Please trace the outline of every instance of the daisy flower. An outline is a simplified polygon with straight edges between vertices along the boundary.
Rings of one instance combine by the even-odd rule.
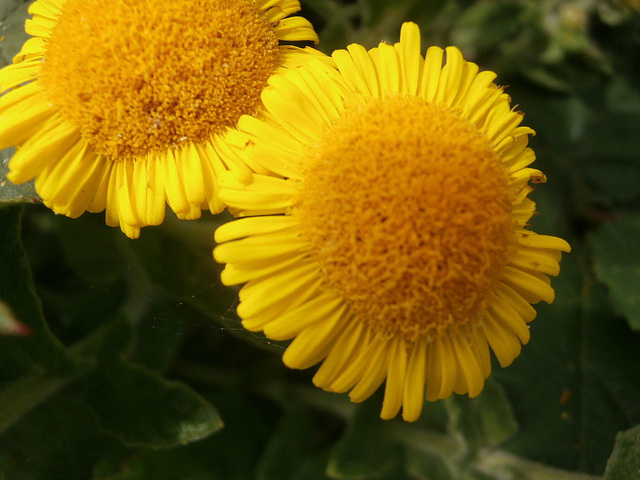
[[[242,185],[231,177],[222,179],[220,197],[242,217],[217,229],[214,259],[226,265],[221,277],[225,284],[245,284],[240,291],[238,313],[245,328],[276,340],[293,339],[283,356],[285,365],[301,370],[322,363],[312,381],[324,390],[349,393],[352,402],[364,401],[386,381],[381,417],[388,420],[402,411],[403,419],[414,422],[420,415],[425,399],[434,401],[457,393],[478,396],[491,369],[490,350],[504,368],[511,363],[531,337],[527,323],[537,315],[531,304],[555,300],[548,276],[559,274],[560,252],[571,250],[563,239],[534,233],[526,228],[536,206],[528,197],[533,184],[547,180],[542,172],[529,166],[536,157],[527,144],[531,129],[521,125],[523,114],[510,108],[510,98],[493,82],[497,75],[463,59],[459,49],[431,47],[422,57],[419,28],[411,22],[403,25],[399,44],[382,44],[368,51],[358,44],[332,53],[337,69],[316,60],[271,78],[262,96],[266,113],[257,117],[243,116],[238,124],[255,146],[244,151],[245,160],[257,173],[252,182]]]
[[[38,0],[29,7],[33,18],[26,21],[26,30],[31,36],[11,65],[1,69],[0,73],[0,149],[15,145],[19,148],[10,163],[9,181],[20,184],[36,177],[35,188],[45,204],[55,212],[75,218],[85,211],[98,212],[106,209],[106,224],[120,227],[126,235],[135,239],[143,226],[160,224],[164,219],[166,202],[181,219],[198,219],[202,208],[217,213],[224,208],[217,195],[219,173],[230,170],[242,177],[248,175],[247,167],[235,157],[230,146],[242,142],[234,128],[242,114],[255,114],[268,79],[277,70],[297,64],[316,50],[279,45],[280,41],[317,41],[317,36],[307,19],[289,16],[300,9],[298,0]]]

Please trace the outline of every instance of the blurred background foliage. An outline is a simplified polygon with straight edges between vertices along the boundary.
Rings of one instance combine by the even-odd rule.
[[[139,241],[127,240],[119,231],[105,226],[103,216],[86,214],[76,221],[57,216],[39,204],[32,185],[14,186],[4,180],[10,150],[0,154],[0,479],[14,480],[215,480],[415,479],[419,480],[640,479],[640,84],[640,3],[636,0],[303,0],[303,12],[320,32],[320,48],[327,53],[356,41],[372,48],[381,40],[396,41],[402,21],[413,20],[421,26],[424,45],[459,45],[467,59],[495,72],[538,135],[531,141],[549,181],[533,193],[541,214],[532,221],[537,232],[564,236],[575,250],[563,259],[561,276],[553,281],[558,297],[552,306],[541,305],[531,326],[532,340],[512,366],[503,370],[497,364],[483,395],[473,400],[460,396],[429,404],[416,424],[379,420],[380,395],[356,406],[344,396],[322,392],[311,385],[313,371],[291,372],[280,363],[284,346],[243,331],[234,312],[237,292],[219,284],[220,267],[212,262],[213,230],[229,217],[205,215],[200,221],[182,222],[170,217],[162,226],[145,228]],[[27,2],[3,0],[0,4],[0,63],[7,64],[26,38],[23,30]]]

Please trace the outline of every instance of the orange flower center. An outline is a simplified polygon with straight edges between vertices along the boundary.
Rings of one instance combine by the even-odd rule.
[[[177,147],[185,141],[201,142],[235,124],[241,115],[254,113],[259,103],[261,93],[278,60],[278,41],[269,22],[252,0],[120,0],[106,3],[102,0],[67,0],[47,44],[41,79],[52,103],[59,106],[70,121],[78,127],[97,153],[113,158],[141,156]]]
[[[418,98],[397,96],[382,100],[369,100],[366,105],[350,106],[322,137],[319,143],[308,150],[309,160],[292,214],[298,217],[312,246],[312,255],[322,268],[327,287],[344,298],[357,318],[378,332],[411,340],[441,335],[450,328],[464,326],[476,320],[486,306],[515,242],[515,229],[511,213],[513,197],[507,173],[488,141],[469,121],[444,107],[429,104]]]

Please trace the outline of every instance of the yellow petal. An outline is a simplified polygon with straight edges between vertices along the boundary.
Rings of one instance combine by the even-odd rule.
[[[429,47],[426,53],[425,61],[423,69],[421,89],[422,96],[429,102],[433,102],[440,83],[441,72],[444,52],[441,47]]]
[[[283,362],[290,368],[303,369],[311,367],[322,360],[328,353],[331,347],[332,342],[345,326],[342,320],[342,315],[337,312],[322,321],[314,324],[305,329],[294,339],[285,352],[283,356]]]
[[[295,308],[289,310],[277,319],[265,326],[264,333],[270,338],[276,340],[287,340],[294,337],[311,325],[322,320],[343,314],[345,309],[344,301],[333,293],[325,292],[308,302]]]
[[[403,78],[403,83],[405,86],[405,94],[415,95],[418,91],[423,65],[423,59],[421,55],[421,35],[418,25],[412,22],[404,22],[401,28],[400,39],[400,62],[402,66]]]
[[[326,390],[330,390],[330,386],[341,373],[350,365],[358,354],[368,343],[369,329],[363,326],[363,323],[351,320],[345,320],[348,324],[343,332],[335,341],[326,358],[316,373],[313,378],[313,383],[317,386]]]
[[[452,342],[458,364],[459,378],[464,378],[465,387],[463,392],[456,393],[468,393],[471,398],[478,396],[481,392],[484,386],[484,376],[467,339],[461,334],[453,335]]]
[[[533,300],[533,302],[543,300],[547,303],[552,303],[555,297],[555,293],[553,289],[550,285],[534,274],[525,272],[510,266],[506,266],[503,271],[502,281],[518,291],[521,294],[528,295],[527,300]]]
[[[397,415],[403,403],[404,389],[407,367],[409,360],[405,343],[396,339],[392,344],[389,356],[389,362],[383,404],[380,416],[383,419],[391,419]]]
[[[521,349],[521,344],[512,331],[507,331],[499,326],[490,315],[487,315],[483,324],[483,330],[489,343],[499,362],[503,368],[509,366],[520,353]]]
[[[379,348],[373,353],[368,366],[361,378],[349,393],[349,396],[352,402],[359,403],[365,400],[373,394],[383,382],[387,374],[388,367],[389,345],[389,340],[379,342]]]
[[[420,339],[413,347],[407,369],[403,397],[403,407],[402,416],[405,421],[412,422],[417,420],[421,414],[424,402],[426,374],[426,363],[427,343],[426,339]]]

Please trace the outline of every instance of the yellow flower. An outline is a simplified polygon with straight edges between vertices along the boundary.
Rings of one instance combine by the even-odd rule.
[[[529,340],[528,324],[537,314],[530,304],[555,299],[548,276],[559,274],[560,252],[571,250],[563,239],[533,233],[525,228],[536,207],[528,197],[530,180],[543,183],[547,178],[538,170],[527,167],[536,157],[527,144],[531,128],[520,126],[522,114],[511,109],[509,97],[493,83],[496,75],[464,60],[458,48],[448,46],[443,67],[443,49],[432,47],[421,57],[420,32],[414,23],[404,23],[399,44],[385,44],[368,51],[358,44],[332,53],[338,70],[316,61],[271,78],[262,96],[266,113],[259,118],[243,116],[238,125],[256,145],[243,155],[257,173],[250,184],[222,179],[220,196],[243,217],[217,229],[215,259],[227,264],[221,278],[225,284],[243,284],[238,311],[245,329],[264,332],[272,340],[294,339],[282,357],[287,367],[303,369],[322,362],[313,382],[324,390],[349,393],[353,402],[364,401],[386,380],[382,418],[393,418],[401,409],[404,420],[413,421],[419,418],[425,398],[434,401],[455,393],[478,396],[491,369],[489,346],[503,367],[510,364]]]
[[[106,209],[106,224],[120,227],[129,237],[136,238],[142,226],[162,223],[167,202],[180,219],[198,219],[202,208],[217,212],[224,208],[217,195],[219,173],[230,170],[243,177],[249,174],[245,165],[235,158],[228,145],[240,141],[234,128],[241,114],[256,114],[267,79],[276,71],[299,63],[316,50],[279,45],[279,41],[318,40],[310,23],[301,17],[288,17],[300,9],[298,0],[84,0],[37,0],[29,9],[34,18],[26,21],[26,30],[31,36],[11,65],[0,70],[0,111],[0,149],[13,145],[20,147],[10,163],[9,180],[19,184],[36,177],[36,189],[46,205],[58,213],[75,218],[85,211],[98,212]]]

